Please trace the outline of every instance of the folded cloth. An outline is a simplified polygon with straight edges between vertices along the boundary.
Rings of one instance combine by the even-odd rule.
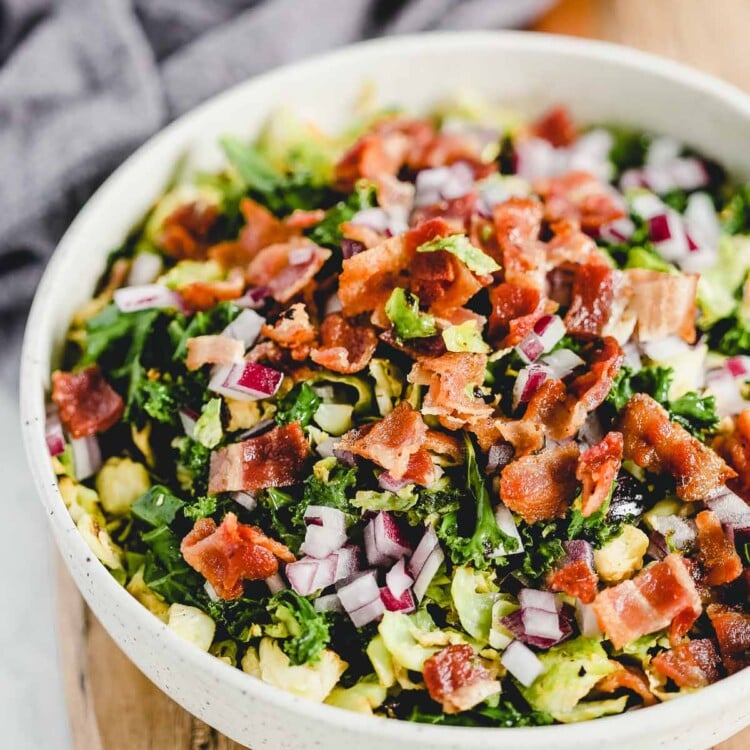
[[[492,28],[525,23],[550,0],[238,0],[0,0],[0,207],[0,343],[7,355],[17,345],[18,329],[43,268],[58,239],[78,209],[101,180],[139,144],[173,118],[226,87],[275,65],[359,40],[385,34],[440,29]],[[1,357],[0,379],[6,376],[12,356]]]

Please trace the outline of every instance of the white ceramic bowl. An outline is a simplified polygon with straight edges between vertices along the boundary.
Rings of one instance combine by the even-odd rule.
[[[656,748],[705,749],[750,724],[750,669],[695,694],[648,709],[576,725],[534,728],[494,729],[439,727],[371,718],[302,700],[265,684],[183,642],[120,587],[88,550],[65,509],[51,468],[44,439],[44,394],[73,310],[89,298],[110,249],[118,244],[164,187],[178,158],[189,150],[203,167],[218,161],[217,137],[230,131],[250,137],[276,107],[289,106],[331,128],[345,123],[364,82],[375,83],[380,101],[423,110],[448,94],[469,86],[495,100],[537,111],[552,102],[566,102],[580,122],[605,121],[627,123],[670,134],[750,176],[750,100],[727,84],[674,63],[613,45],[522,33],[458,33],[395,38],[363,44],[274,71],[233,88],[171,125],[135,153],[94,195],[65,234],[41,282],[28,323],[22,359],[21,404],[24,437],[32,474],[65,562],[89,605],[119,646],[150,679],[186,709],[242,744],[285,750],[311,748],[373,750],[439,750],[542,749]]]

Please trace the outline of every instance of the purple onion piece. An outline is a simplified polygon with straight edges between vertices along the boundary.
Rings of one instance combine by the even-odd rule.
[[[260,421],[253,426],[239,435],[239,440],[244,440],[252,437],[261,435],[271,429],[275,423],[273,419],[268,419]]]
[[[567,540],[563,542],[563,547],[565,548],[566,554],[561,566],[583,560],[592,570],[594,563],[593,546],[587,541],[580,538],[575,540]]]
[[[652,531],[649,537],[649,545],[647,551],[647,555],[653,559],[659,561],[664,559],[669,554],[669,550],[664,535],[656,531]]]
[[[515,450],[510,442],[502,441],[491,445],[488,452],[488,458],[485,470],[486,474],[494,474],[501,470],[513,460]]]
[[[343,258],[348,259],[366,250],[364,243],[347,238],[341,240],[341,249]]]
[[[343,449],[333,448],[332,452],[334,456],[342,463],[350,467],[356,467],[356,458],[354,454],[350,451]]]

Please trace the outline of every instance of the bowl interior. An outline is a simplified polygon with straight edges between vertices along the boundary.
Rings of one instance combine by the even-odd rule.
[[[193,168],[213,168],[222,163],[216,140],[227,133],[251,138],[274,110],[285,106],[331,130],[345,125],[365,83],[374,85],[379,103],[422,112],[450,94],[467,89],[532,115],[553,102],[569,105],[578,121],[627,123],[672,135],[743,174],[750,175],[750,150],[745,146],[750,125],[750,102],[731,86],[663,60],[606,44],[508,32],[441,34],[399,38],[368,43],[282,69],[235,87],[173,124],[141,148],[102,187],[81,212],[60,243],[40,285],[29,320],[22,359],[21,402],[25,441],[32,472],[66,562],[94,611],[117,638],[135,623],[151,637],[161,637],[170,650],[223,681],[299,713],[324,717],[328,726],[365,727],[366,719],[300,701],[258,683],[175,639],[113,580],[102,566],[87,564],[88,550],[74,527],[58,493],[44,442],[44,393],[73,311],[90,297],[110,250],[119,244],[169,182],[176,164],[186,153]],[[604,740],[614,730],[635,737],[657,726],[676,726],[680,715],[705,715],[724,701],[728,707],[723,721],[727,734],[748,720],[735,709],[738,697],[750,697],[750,674],[729,679],[695,697],[614,719],[599,720],[588,727],[554,728],[557,736],[589,742],[593,734]],[[417,739],[429,746],[455,746],[456,730],[377,721],[376,735]],[[464,747],[503,745],[480,730],[460,730]],[[182,702],[215,726],[225,721],[185,697]],[[133,645],[124,648],[145,672],[165,688]],[[530,732],[548,742],[551,734],[534,730],[512,730],[523,734],[527,748],[537,746]],[[251,740],[226,724],[218,727],[241,740]]]

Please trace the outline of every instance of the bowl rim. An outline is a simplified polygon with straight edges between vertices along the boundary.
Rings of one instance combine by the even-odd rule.
[[[54,477],[44,437],[44,397],[39,385],[48,382],[49,372],[44,371],[45,347],[37,331],[44,328],[38,324],[56,313],[47,298],[60,269],[76,249],[70,238],[97,212],[106,195],[118,192],[118,183],[134,162],[146,159],[202,115],[256,82],[271,83],[303,68],[325,68],[331,64],[346,65],[347,59],[372,52],[394,54],[433,49],[463,51],[484,47],[506,52],[517,49],[542,55],[548,50],[593,62],[605,60],[644,75],[654,75],[692,89],[696,94],[719,100],[750,122],[750,97],[730,83],[676,61],[614,43],[535,32],[503,31],[444,31],[380,38],[361,42],[272,69],[234,85],[193,108],[145,141],[95,191],[69,226],[48,263],[34,297],[25,330],[20,367],[20,409],[22,434],[28,465],[52,526],[72,539],[66,550],[57,542],[67,566],[74,557],[94,559],[67,512]],[[209,673],[217,682],[226,681],[236,692],[321,723],[351,732],[401,740],[428,741],[442,748],[457,742],[485,744],[494,737],[499,742],[555,740],[573,743],[591,732],[617,732],[620,737],[640,737],[681,724],[689,714],[694,722],[713,713],[730,695],[735,706],[743,696],[750,699],[750,670],[732,675],[695,693],[645,709],[599,718],[593,722],[527,727],[469,727],[422,724],[401,720],[386,720],[311,701],[278,688],[225,663],[180,638],[127,592],[98,560],[89,569],[93,587],[115,602],[134,626],[158,639],[193,669]]]

